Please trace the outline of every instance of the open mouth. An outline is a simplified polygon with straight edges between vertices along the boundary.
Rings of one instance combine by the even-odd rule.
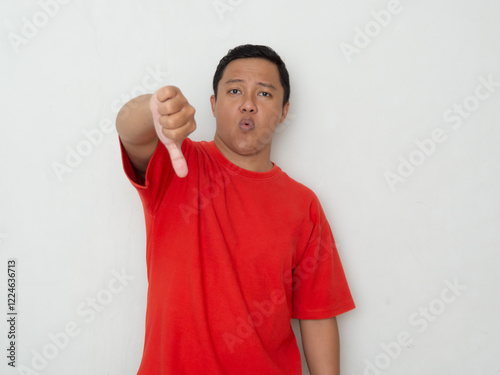
[[[254,129],[255,125],[254,121],[251,119],[242,119],[239,124],[240,129],[246,131],[248,131]]]

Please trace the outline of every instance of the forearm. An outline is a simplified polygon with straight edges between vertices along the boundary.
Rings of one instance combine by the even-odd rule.
[[[149,104],[151,98],[151,94],[146,94],[133,99],[126,103],[119,112],[116,119],[116,128],[123,145],[132,164],[143,178],[145,174],[149,161],[156,147],[158,140]]]
[[[313,320],[299,320],[300,326],[303,348],[309,370],[311,375],[340,375],[340,348],[338,328],[336,318]]]
[[[146,94],[135,98],[126,103],[121,109],[117,115],[116,122],[117,131],[123,141],[129,144],[135,145],[148,144],[156,137],[153,120],[149,105],[151,94]]]

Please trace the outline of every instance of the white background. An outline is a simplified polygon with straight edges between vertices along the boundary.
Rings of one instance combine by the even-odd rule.
[[[315,190],[331,223],[357,309],[340,317],[342,368],[344,374],[494,375],[500,372],[499,225],[500,85],[478,88],[482,81],[500,82],[500,2],[491,0],[393,1],[387,18],[388,1],[223,0],[219,2],[150,0],[68,1],[64,4],[46,0],[47,7],[36,1],[2,1],[0,47],[0,174],[0,333],[2,374],[135,374],[142,355],[146,294],[145,241],[144,220],[139,197],[123,174],[114,122],[116,111],[128,97],[140,94],[142,83],[178,85],[197,110],[198,129],[191,138],[212,140],[215,124],[209,107],[212,77],[220,58],[232,47],[246,43],[270,45],[283,57],[291,73],[292,91],[290,117],[275,139],[273,160],[290,175]],[[17,365],[26,369],[18,372],[7,366],[7,259],[17,258]],[[76,334],[54,354],[49,336],[62,331],[73,323]],[[110,293],[108,284],[121,272],[133,276],[118,292]],[[50,356],[41,372],[26,370],[43,350]],[[108,305],[91,308],[87,303],[97,296]],[[441,143],[423,141],[441,130]],[[452,113],[454,105],[463,106],[461,119]],[[426,143],[428,156],[420,151],[415,141]],[[88,142],[84,131],[94,134],[95,146]],[[401,166],[411,158],[416,167]],[[149,72],[160,70],[155,82]],[[67,166],[58,175],[54,166]],[[69,157],[78,150],[87,155]],[[453,293],[449,284],[461,285]]]

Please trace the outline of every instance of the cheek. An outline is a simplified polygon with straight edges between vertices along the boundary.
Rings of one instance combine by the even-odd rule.
[[[216,114],[218,127],[223,131],[227,130],[230,126],[228,125],[231,123],[230,118],[230,116],[226,110],[225,111],[223,107],[218,107]]]
[[[273,119],[280,120],[282,115],[282,106],[278,105],[278,106],[273,105],[271,109],[269,110],[271,111],[273,115]]]

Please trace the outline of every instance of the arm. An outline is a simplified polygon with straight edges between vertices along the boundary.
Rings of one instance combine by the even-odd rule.
[[[311,375],[340,375],[340,348],[338,327],[336,317],[335,318],[312,320],[299,320],[302,339],[302,344],[308,367]]]
[[[129,101],[122,107],[117,116],[116,123],[117,130],[121,141],[133,166],[138,172],[144,178],[149,161],[158,143],[158,137],[155,130],[152,116],[149,105],[152,94],[146,94],[138,97]]]
[[[182,141],[197,127],[194,118],[195,111],[178,88],[173,86],[164,86],[152,95],[143,95],[131,100],[122,107],[117,116],[116,127],[122,143],[132,164],[144,179],[149,161],[159,141],[163,143],[168,150],[176,173],[183,178],[187,173],[187,165],[181,151]]]

